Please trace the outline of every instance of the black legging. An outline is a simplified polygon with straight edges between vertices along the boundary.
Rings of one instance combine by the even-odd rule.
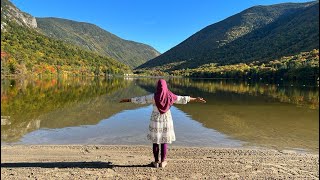
[[[167,152],[167,143],[163,143],[162,145],[161,143],[161,162],[165,161]],[[155,162],[159,162],[159,144],[154,143],[153,146],[153,152],[155,160]]]

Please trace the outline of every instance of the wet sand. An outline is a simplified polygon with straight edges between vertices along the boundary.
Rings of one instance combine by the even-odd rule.
[[[319,154],[311,154],[286,151],[252,149],[214,148],[191,148],[172,146],[169,147],[168,156],[168,165],[164,168],[153,168],[150,164],[153,159],[152,151],[151,147],[145,146],[133,146],[75,145],[17,145],[11,146],[5,145],[1,147],[1,179],[290,179],[319,179]]]

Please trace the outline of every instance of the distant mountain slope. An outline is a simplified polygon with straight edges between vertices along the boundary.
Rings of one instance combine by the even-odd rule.
[[[319,48],[319,44],[314,43],[319,41],[319,17],[318,2],[310,2],[308,3],[287,3],[268,6],[255,6],[219,22],[209,26],[196,33],[175,47],[156,58],[149,61],[137,68],[150,68],[167,64],[173,63],[172,69],[179,69],[197,67],[204,64],[211,63],[232,64],[230,63],[244,62],[258,60],[269,60],[286,55],[295,54],[304,51],[309,51],[315,48]]]
[[[112,57],[117,60],[130,66],[131,67],[136,67],[146,62],[147,61],[156,57],[161,54],[159,52],[150,46],[141,43],[125,40],[120,38],[115,35],[108,32],[95,25],[89,23],[77,22],[75,21],[57,18],[37,18],[38,28],[48,36],[62,40],[83,47],[87,49],[98,53],[102,55],[107,55]]]
[[[302,9],[293,14],[280,18],[276,21],[260,29],[254,31],[238,39],[219,49],[219,52],[209,52],[206,57],[216,57],[216,62],[224,64],[243,62],[260,61],[265,61],[278,58],[284,55],[292,55],[301,52],[319,48],[319,4],[316,4]],[[207,58],[200,64],[206,64],[212,61],[208,58]],[[225,56],[226,54],[230,54],[232,51],[232,55]]]
[[[109,57],[100,55],[98,54],[71,44],[45,36],[38,32],[35,26],[29,25],[33,23],[34,17],[23,12],[18,9],[9,0],[1,0],[1,53],[1,75],[10,75],[14,74],[18,75],[31,74],[49,74],[47,75],[58,74],[85,75],[96,75],[117,74],[130,73],[131,71],[128,66]]]

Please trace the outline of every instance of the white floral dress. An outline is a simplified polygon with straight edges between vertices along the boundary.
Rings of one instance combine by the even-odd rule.
[[[154,100],[154,94],[150,94],[150,95],[138,97],[131,98],[131,102],[138,104],[146,104],[148,103],[153,104],[153,110],[151,115],[149,127],[149,131],[147,136],[148,140],[152,141],[152,143],[160,144],[165,143],[173,143],[171,142],[176,140],[175,135],[174,129],[173,122],[170,109],[165,113],[164,114],[160,114]],[[187,104],[190,100],[190,96],[177,96],[177,100],[173,103],[180,104]]]

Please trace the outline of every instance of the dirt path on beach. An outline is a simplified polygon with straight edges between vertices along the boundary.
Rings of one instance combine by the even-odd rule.
[[[20,145],[16,146],[1,146],[1,179],[105,179],[253,179],[266,178],[287,179],[291,178],[302,179],[319,179],[319,154],[303,154],[292,152],[281,152],[273,150],[228,149],[214,148],[200,148],[170,147],[168,154],[168,165],[164,168],[154,168],[149,165],[152,160],[152,151],[151,147],[143,146],[125,146],[77,145],[73,146],[65,145],[47,145],[25,146]]]

